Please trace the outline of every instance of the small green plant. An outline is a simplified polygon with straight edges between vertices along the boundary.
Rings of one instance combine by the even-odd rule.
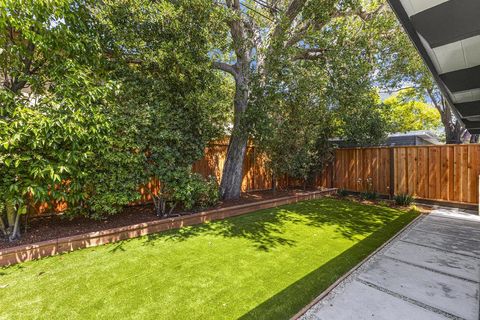
[[[343,189],[339,189],[337,190],[337,194],[339,197],[343,197],[342,198],[347,196],[349,194],[347,190]]]
[[[366,184],[366,191],[361,193],[360,196],[360,198],[364,200],[368,200],[373,201],[378,199],[378,194],[374,189],[372,179],[373,178],[369,177],[365,180]]]
[[[378,195],[377,192],[373,191],[365,191],[367,192],[363,192],[360,194],[360,198],[364,200],[368,200],[373,201],[378,199]]]
[[[410,207],[410,212],[420,213],[420,210],[417,206],[413,205]]]
[[[379,206],[388,207],[389,205],[389,203],[387,201],[383,200],[379,201],[378,204]]]
[[[403,206],[408,206],[414,201],[414,197],[412,195],[405,193],[401,193],[403,194],[399,194],[395,195],[394,200],[396,205]]]

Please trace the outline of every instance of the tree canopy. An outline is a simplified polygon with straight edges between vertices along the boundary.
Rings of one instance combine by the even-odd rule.
[[[10,0],[0,3],[0,55],[2,83],[0,90],[0,217],[0,228],[11,238],[18,236],[18,220],[31,203],[54,200],[68,203],[69,212],[97,217],[118,212],[123,206],[139,198],[138,187],[152,180],[161,181],[160,190],[152,192],[158,215],[167,215],[179,202],[184,208],[216,201],[216,181],[204,179],[192,173],[191,166],[202,155],[207,144],[218,137],[231,136],[219,190],[222,197],[227,199],[239,197],[247,142],[251,137],[267,155],[276,175],[287,174],[305,180],[321,169],[331,152],[330,138],[340,138],[357,143],[376,143],[390,130],[435,126],[434,114],[422,104],[423,100],[402,94],[383,103],[378,99],[377,87],[396,88],[407,82],[421,88],[441,113],[443,124],[450,122],[451,112],[446,111],[425,70],[384,1],[378,0],[331,1],[327,0],[228,0],[224,2],[207,0],[104,0]],[[421,123],[410,117],[418,113],[428,119]]]
[[[386,14],[387,9],[385,1],[311,1],[301,0],[279,1],[252,1],[228,0],[217,4],[224,9],[224,22],[229,32],[226,43],[213,53],[214,67],[232,76],[235,81],[234,122],[220,189],[224,198],[235,198],[239,196],[242,173],[242,160],[245,154],[247,140],[255,126],[254,120],[260,118],[254,115],[270,93],[275,97],[288,96],[290,92],[289,87],[295,88],[295,77],[304,78],[319,85],[315,88],[315,93],[305,93],[317,96],[315,103],[336,112],[337,129],[335,133],[350,140],[375,141],[383,137],[382,126],[378,125],[380,117],[377,106],[372,98],[373,75],[377,58],[378,38],[384,36],[376,30],[385,28],[385,18],[377,18]],[[271,102],[267,104],[274,108],[277,104]],[[307,112],[309,106],[301,111]],[[262,111],[261,116],[266,114]]]
[[[211,48],[211,34],[206,32],[214,10],[206,10],[206,1],[159,2],[154,5],[147,1],[105,1],[100,4],[94,1],[59,0],[55,1],[5,1],[1,8],[0,25],[4,31],[0,36],[3,84],[1,92],[0,145],[1,199],[3,203],[0,228],[12,239],[18,236],[19,216],[27,212],[28,204],[44,201],[61,201],[67,203],[69,212],[98,216],[116,212],[123,206],[140,198],[138,187],[154,177],[161,180],[173,190],[187,190],[191,185],[199,186],[198,178],[191,178],[189,170],[193,162],[202,156],[205,145],[224,131],[227,104],[223,95],[230,94],[223,78],[212,69],[208,54]],[[178,182],[184,184],[182,188],[177,187]],[[190,177],[180,179],[179,175]]]
[[[393,133],[398,132],[403,132],[425,130],[437,131],[442,126],[440,115],[437,109],[433,106],[427,103],[424,99],[420,100],[418,98],[418,94],[412,89],[405,89],[391,96],[383,101],[384,107],[383,115],[389,131]]]

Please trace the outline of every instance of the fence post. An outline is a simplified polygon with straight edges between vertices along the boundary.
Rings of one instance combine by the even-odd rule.
[[[333,188],[335,187],[335,181],[334,183],[335,175],[335,165],[336,155],[336,151],[334,151],[333,157],[331,161],[329,166],[330,172],[330,179],[331,179],[330,183],[330,187]]]
[[[393,147],[389,147],[389,151],[390,155],[389,160],[390,168],[389,187],[389,193],[391,201],[394,197],[395,193],[395,158],[394,149]]]
[[[256,150],[255,146],[252,146],[253,156],[253,172],[252,185],[252,189],[255,190],[255,181],[256,173],[255,169],[256,165]]]

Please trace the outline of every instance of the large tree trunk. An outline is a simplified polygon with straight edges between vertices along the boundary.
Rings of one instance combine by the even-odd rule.
[[[231,137],[228,149],[226,161],[223,170],[223,174],[220,189],[221,195],[223,199],[238,199],[240,196],[243,177],[243,164],[245,156],[248,136],[238,134]]]
[[[463,139],[463,134],[464,130],[463,129],[459,124],[459,123],[455,121],[455,123],[444,123],[446,139],[446,144],[461,144],[464,142]]]
[[[241,192],[241,188],[243,177],[243,164],[245,156],[248,139],[248,130],[244,127],[243,118],[247,109],[249,92],[248,81],[245,73],[239,72],[236,77],[236,90],[234,104],[234,124],[230,140],[225,163],[224,165],[220,189],[220,194],[223,199],[239,199]]]
[[[447,101],[443,97],[437,98],[434,93],[433,89],[427,89],[426,91],[433,103],[436,108],[439,112],[441,116],[441,120],[445,130],[446,144],[460,144],[464,143],[464,136],[465,130],[461,124],[454,118],[453,113]]]
[[[445,100],[441,101],[443,102],[445,112],[441,113],[441,119],[445,129],[446,144],[460,144],[464,142],[463,139],[464,129],[458,121],[453,117],[453,113]]]

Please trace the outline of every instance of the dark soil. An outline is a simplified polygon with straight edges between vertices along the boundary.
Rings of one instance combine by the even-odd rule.
[[[155,216],[153,205],[147,204],[127,207],[120,213],[115,215],[109,216],[102,220],[94,220],[83,217],[77,217],[73,218],[60,215],[56,215],[36,217],[31,217],[26,221],[24,220],[21,228],[22,238],[13,242],[0,238],[0,250],[10,247],[27,244],[30,244],[42,241],[92,232],[131,225],[146,222],[156,221],[163,219]],[[242,194],[241,199],[221,202],[215,208],[220,208],[249,203],[275,198],[284,197],[290,195],[294,195],[296,191],[279,191],[275,192],[269,191],[261,191]],[[176,215],[188,215],[196,212],[175,212]]]

